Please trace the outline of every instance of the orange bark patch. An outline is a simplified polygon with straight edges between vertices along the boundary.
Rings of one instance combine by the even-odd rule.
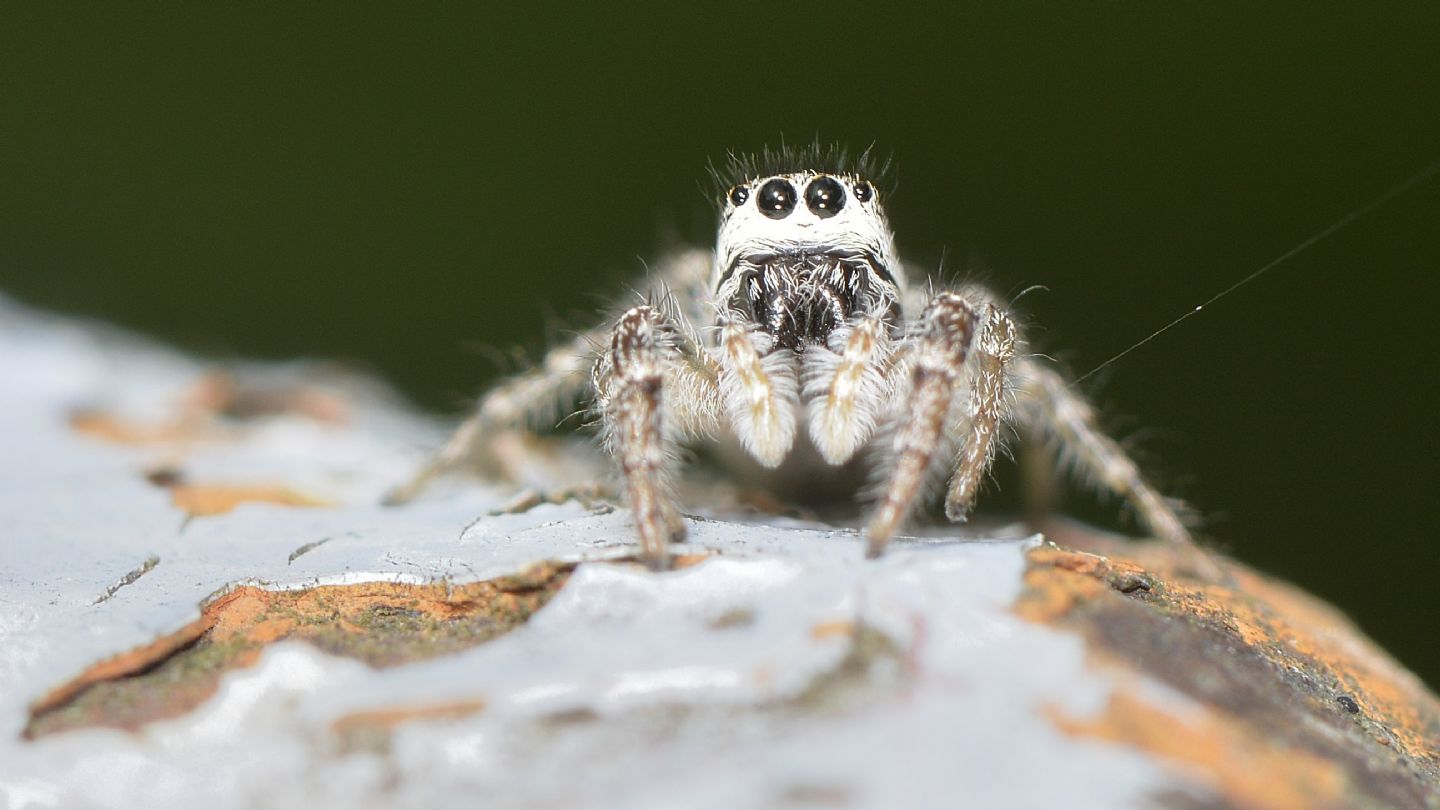
[[[213,623],[213,617],[204,616],[173,633],[163,636],[150,643],[94,664],[75,678],[55,688],[33,703],[31,709],[32,717],[49,712],[71,701],[78,695],[96,684],[119,679],[152,669],[160,663],[193,644],[207,633]]]
[[[253,484],[244,485],[228,484],[188,484],[180,483],[168,487],[171,493],[172,504],[192,518],[227,514],[243,503],[262,503],[301,508],[308,508],[330,506],[329,502],[281,485]]]
[[[516,575],[462,585],[438,583],[420,585],[378,582],[279,591],[253,586],[235,587],[207,601],[198,620],[149,644],[98,663],[33,703],[25,737],[30,738],[78,727],[101,726],[133,730],[154,721],[187,713],[213,694],[225,672],[253,665],[266,645],[285,639],[305,641],[333,654],[354,658],[380,668],[452,653],[489,641],[523,624],[563,586],[574,564],[540,563]]]
[[[1386,745],[1395,744],[1402,753],[1440,764],[1440,704],[1418,679],[1370,641],[1341,612],[1289,584],[1269,579],[1251,571],[1236,571],[1237,592],[1249,596],[1228,612],[1247,637],[1257,630],[1264,634],[1259,643],[1274,646],[1273,658],[1281,660],[1293,657],[1311,662],[1316,669],[1332,676],[1366,717],[1380,720],[1391,736],[1382,738]]]
[[[1291,586],[1270,579],[1214,554],[1203,567],[1194,558],[1204,550],[1074,533],[1064,539],[1086,551],[1046,544],[1029,552],[1024,592],[1015,610],[1029,620],[1068,627],[1088,637],[1106,665],[1158,678],[1201,702],[1212,718],[1198,728],[1188,726],[1175,744],[1159,738],[1148,725],[1130,721],[1144,712],[1121,698],[1091,732],[1189,763],[1220,777],[1222,792],[1250,795],[1252,772],[1272,772],[1274,780],[1299,780],[1269,788],[1287,799],[1252,806],[1317,806],[1300,801],[1313,787],[1339,785],[1355,795],[1318,806],[1350,806],[1367,801],[1404,803],[1432,791],[1440,795],[1440,702],[1412,675],[1368,640],[1340,612]],[[1241,767],[1239,758],[1214,753],[1217,747],[1256,757],[1291,759],[1317,758],[1341,775],[1326,783],[1308,764],[1301,769]],[[1219,574],[1214,577],[1196,575],[1204,568]]]
[[[1097,597],[1116,587],[1126,587],[1128,583],[1142,583],[1147,580],[1144,568],[1129,562],[1112,560],[1099,555],[1062,549],[1051,545],[1043,545],[1030,551],[1025,579],[1028,591],[1016,608],[1022,617],[1039,622],[1054,621],[1066,615],[1079,604]]]
[[[212,424],[187,420],[173,420],[151,423],[146,423],[127,419],[104,412],[86,410],[72,414],[69,420],[71,429],[82,435],[105,442],[128,445],[180,445],[194,443],[219,441],[233,438],[232,434]]]
[[[351,421],[350,409],[340,396],[319,388],[293,383],[263,383],[252,380],[243,380],[226,371],[213,371],[204,375],[185,391],[180,401],[182,411],[191,414],[226,417],[237,420],[247,420],[279,415],[300,415],[327,424],[343,425]]]
[[[1251,734],[1246,728],[1210,714],[1196,722],[1187,722],[1133,697],[1117,693],[1098,717],[1078,720],[1052,708],[1047,714],[1064,733],[1139,747],[1179,766],[1182,773],[1201,775],[1234,806],[1264,810],[1303,810],[1344,805],[1345,774],[1332,762],[1302,751],[1273,747]]]
[[[479,713],[486,707],[483,700],[470,700],[430,705],[393,707],[382,709],[356,712],[343,716],[331,724],[331,733],[336,736],[341,752],[364,750],[380,752],[388,750],[392,732],[400,726],[412,722],[432,722],[462,719]]]
[[[179,396],[169,416],[154,422],[142,422],[100,409],[83,409],[70,414],[70,426],[78,433],[98,440],[127,445],[178,445],[231,440],[238,435],[238,426],[243,423],[274,416],[293,415],[332,425],[345,425],[351,421],[350,409],[342,397],[320,388],[299,384],[242,380],[227,372],[215,371],[203,375]]]
[[[146,481],[170,491],[172,504],[191,518],[228,514],[243,503],[264,503],[299,508],[327,507],[332,503],[283,485],[269,484],[198,484],[189,482],[181,469],[175,466],[163,465],[148,470],[145,475]]]
[[[853,637],[856,632],[856,626],[852,621],[837,620],[815,624],[810,629],[810,636],[816,640],[823,640],[838,637]]]

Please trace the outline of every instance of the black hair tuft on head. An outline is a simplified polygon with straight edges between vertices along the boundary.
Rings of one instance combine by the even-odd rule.
[[[885,195],[893,191],[894,183],[891,157],[876,156],[873,143],[853,158],[847,148],[837,143],[823,143],[817,138],[810,143],[800,146],[781,144],[778,148],[764,147],[760,152],[746,153],[728,152],[724,162],[718,165],[712,162],[709,169],[715,185],[715,198],[720,200],[731,187],[773,175],[806,171],[853,177],[867,181]]]

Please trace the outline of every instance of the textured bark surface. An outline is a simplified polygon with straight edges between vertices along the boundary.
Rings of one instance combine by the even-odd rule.
[[[1188,573],[1187,553],[1171,546],[1114,539],[1060,526],[1050,533],[1056,542],[1031,550],[1020,614],[1034,620],[1078,631],[1086,638],[1098,662],[1146,674],[1200,702],[1207,710],[1202,717],[1175,717],[1131,695],[1116,694],[1101,716],[1083,720],[1055,715],[1070,733],[1126,743],[1212,775],[1226,801],[1234,807],[1432,807],[1440,803],[1440,703],[1415,677],[1363,636],[1344,616],[1314,597],[1225,559],[1219,581],[1200,580]]]
[[[725,509],[691,518],[676,570],[655,574],[634,562],[633,528],[624,510],[459,482],[402,509],[378,505],[440,434],[369,382],[302,365],[211,367],[94,327],[44,318],[0,302],[0,508],[7,524],[0,559],[0,789],[7,806],[285,806],[322,802],[368,808],[461,802],[510,807],[1148,807],[1263,808],[1440,807],[1440,705],[1433,694],[1325,603],[1223,558],[1057,524],[1041,538],[1018,531],[987,539],[956,532],[898,539],[884,559],[867,561],[857,532]],[[545,464],[567,466],[565,451],[551,448]]]

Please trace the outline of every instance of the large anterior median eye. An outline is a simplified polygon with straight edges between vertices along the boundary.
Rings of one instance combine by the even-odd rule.
[[[795,189],[788,181],[777,178],[765,183],[758,192],[757,205],[766,216],[772,219],[781,219],[789,215],[796,205],[797,198]]]
[[[822,219],[834,216],[845,205],[845,192],[843,186],[832,177],[823,176],[815,179],[808,185],[805,196],[807,206],[813,214]]]

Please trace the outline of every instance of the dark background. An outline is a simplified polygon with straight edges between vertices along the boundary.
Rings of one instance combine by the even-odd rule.
[[[5,5],[0,14],[0,289],[37,306],[100,316],[216,356],[333,356],[380,371],[424,405],[454,413],[497,372],[479,345],[542,347],[553,324],[576,325],[667,243],[708,240],[712,221],[704,166],[729,150],[820,137],[894,153],[900,184],[889,211],[913,268],[977,269],[1004,293],[1045,284],[1022,301],[1035,345],[1083,373],[1440,157],[1439,11],[1367,3],[1348,13],[1266,3],[1234,11],[1020,5],[932,14],[799,3],[782,13],[727,2],[659,10],[439,8],[405,4],[389,10],[306,4],[268,9],[171,4],[154,13],[117,5]],[[1262,277],[1087,382],[1116,433],[1129,438],[1170,490],[1186,496],[1209,518],[1209,534],[1234,554],[1333,600],[1432,684],[1440,683],[1434,584],[1440,572],[1435,512],[1436,279],[1440,264],[1440,180],[1431,179]]]

